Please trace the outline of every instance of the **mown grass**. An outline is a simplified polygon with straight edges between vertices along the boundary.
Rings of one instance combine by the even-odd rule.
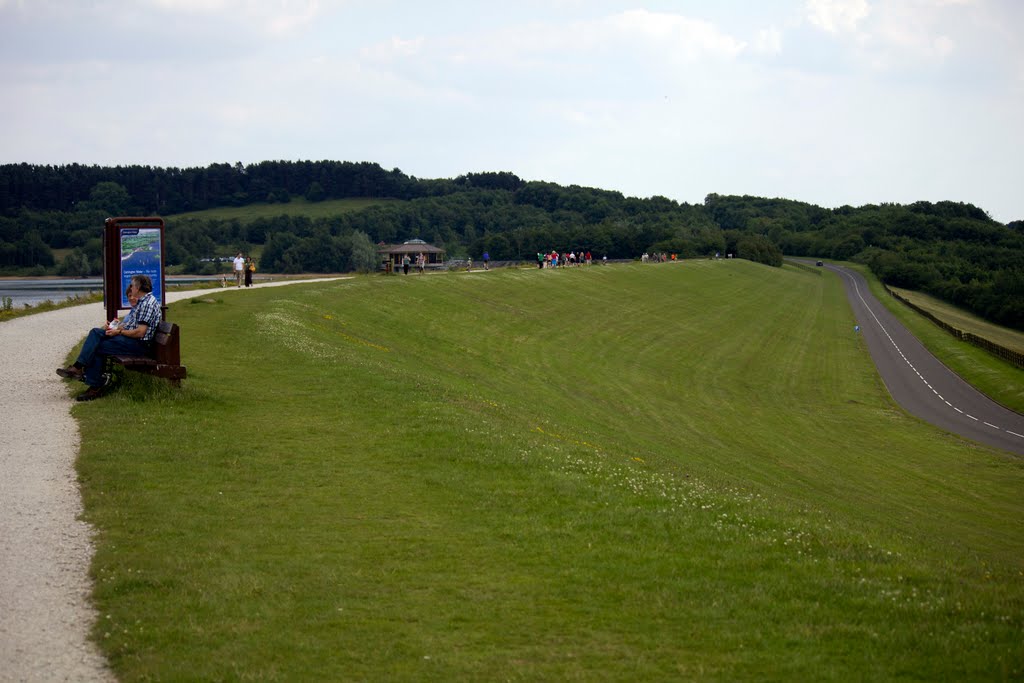
[[[888,294],[880,282],[865,267],[852,264],[843,264],[849,267],[855,268],[865,276],[873,293],[938,359],[980,391],[1004,406],[1024,414],[1024,371],[972,344],[957,339],[915,311]],[[1019,333],[999,327],[1003,332],[1002,340],[1011,340]],[[979,332],[974,333],[985,336]]]
[[[1024,353],[1024,333],[994,324],[976,316],[965,310],[924,293],[893,287],[889,288],[907,300],[961,331],[968,332],[1020,353]]]
[[[1019,459],[936,432],[892,405],[852,324],[839,279],[738,261],[380,277],[229,293],[212,303],[174,305],[190,376],[180,392],[144,377],[129,377],[118,393],[75,409],[82,426],[80,473],[88,519],[99,529],[93,569],[100,619],[95,633],[122,679],[379,680],[713,680],[986,679],[1024,676],[1024,529],[1024,467]]]
[[[229,220],[236,219],[246,223],[261,218],[272,218],[283,215],[292,216],[304,216],[311,219],[326,218],[375,206],[400,201],[391,199],[344,199],[326,200],[319,202],[309,202],[305,198],[297,197],[286,203],[257,203],[236,207],[227,206],[163,216],[168,222],[191,219],[208,220]]]

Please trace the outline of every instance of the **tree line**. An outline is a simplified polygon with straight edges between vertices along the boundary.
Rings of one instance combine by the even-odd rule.
[[[597,257],[634,258],[646,251],[676,253],[681,259],[729,253],[772,266],[782,266],[783,254],[861,262],[888,284],[929,293],[1002,324],[1024,330],[1024,220],[1001,225],[976,206],[960,202],[869,205],[828,209],[795,200],[710,194],[702,204],[680,203],[663,197],[635,198],[614,191],[523,180],[508,172],[471,173],[452,179],[420,179],[370,163],[268,161],[247,166],[222,164],[190,169],[131,167],[0,165],[0,268],[7,272],[58,272],[71,275],[99,272],[101,255],[100,226],[109,215],[165,215],[167,264],[183,272],[202,272],[213,267],[202,259],[260,246],[262,272],[331,272],[372,269],[377,266],[375,244],[420,238],[444,248],[451,257],[490,255],[493,260],[532,260],[538,251],[586,249]],[[174,218],[178,212],[221,206],[288,202],[299,195],[312,202],[338,198],[401,199],[325,218],[282,215],[248,221]],[[58,263],[55,248],[69,253]]]

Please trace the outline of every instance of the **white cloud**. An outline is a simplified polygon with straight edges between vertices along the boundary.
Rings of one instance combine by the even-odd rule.
[[[759,31],[756,36],[751,47],[755,53],[765,55],[776,55],[782,52],[782,35],[780,31],[774,27],[770,27]]]
[[[318,0],[306,0],[291,2],[284,0],[280,5],[281,11],[271,12],[264,17],[265,25],[271,34],[286,34],[312,23],[319,13],[320,8]]]
[[[967,37],[1002,32],[999,27],[985,26],[987,6],[976,0],[888,0],[869,5],[867,0],[806,0],[807,21],[835,40],[838,49],[857,64],[879,71],[899,70],[903,71],[939,67],[959,49],[961,41]]]
[[[869,15],[871,8],[866,0],[807,0],[806,8],[809,21],[816,26],[830,33],[851,32],[855,31],[860,23]]]
[[[212,13],[222,11],[233,4],[237,6],[240,4],[231,0],[150,0],[151,3],[160,8],[165,10],[178,11],[189,13]]]
[[[1021,218],[1019,159],[1024,155],[1024,53],[1013,31],[1024,22],[1024,4],[1011,0],[788,0],[748,3],[658,3],[657,7],[699,7],[700,15],[687,15],[628,0],[531,0],[513,4],[380,2],[336,0],[0,0],[0,89],[8,106],[0,109],[0,163],[141,163],[166,166],[242,160],[321,158],[373,161],[427,178],[477,170],[510,170],[526,177],[699,202],[707,192],[784,196],[824,204],[951,198],[974,201],[1002,219]],[[142,108],[110,108],[127,93],[141,93]]]
[[[714,24],[680,15],[636,10],[629,10],[600,18],[561,24],[528,22],[493,31],[463,33],[432,41],[438,50],[457,55],[464,61],[511,65],[526,60],[530,62],[553,60],[582,62],[591,59],[603,59],[611,55],[621,57],[642,54],[690,62],[702,59],[732,59],[744,50],[745,44],[717,28]]]
[[[637,48],[654,46],[676,60],[690,62],[709,57],[731,59],[740,54],[745,47],[745,43],[721,31],[712,23],[680,15],[650,12],[645,10],[630,10],[604,20],[611,32]]]
[[[397,37],[392,37],[387,41],[361,49],[359,54],[362,58],[377,62],[389,62],[414,56],[421,52],[424,46],[425,38],[421,36],[413,39],[404,39]]]
[[[749,48],[747,44],[708,22],[680,15],[631,10],[573,22],[523,23],[488,31],[467,31],[449,35],[435,33],[428,37],[394,37],[358,51],[360,57],[368,66],[392,72],[397,78],[417,83],[424,88],[444,87],[463,91],[467,96],[490,97],[516,97],[536,101],[577,97],[626,99],[646,89],[651,97],[660,97],[681,79],[707,81],[708,67],[728,65]],[[781,33],[772,29],[763,32],[758,47],[763,53],[777,52],[781,47]]]
[[[881,6],[871,30],[871,39],[886,55],[889,60],[909,57],[929,61],[940,61],[952,53],[956,46],[955,41],[944,33],[945,27],[944,22],[950,15],[949,7],[962,7],[968,3],[937,0],[900,0]]]
[[[95,16],[118,17],[118,21],[129,22],[134,21],[144,25],[153,21],[154,17],[150,8],[154,8],[166,17],[182,17],[194,20],[215,21],[234,26],[244,25],[251,27],[264,34],[275,36],[289,35],[311,24],[322,12],[321,0],[277,0],[273,2],[257,0],[146,0],[134,3],[122,8],[119,3],[113,3],[109,0],[102,1],[80,5],[77,11],[90,13]],[[61,0],[43,0],[61,5]]]

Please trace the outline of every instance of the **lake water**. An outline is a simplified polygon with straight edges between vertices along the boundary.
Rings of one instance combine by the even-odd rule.
[[[102,278],[59,279],[49,278],[34,279],[0,279],[0,304],[9,296],[14,307],[19,308],[26,304],[34,306],[46,301],[60,302],[78,295],[86,295],[92,293],[101,293],[103,289]],[[219,280],[219,275],[209,277],[177,278],[167,280],[166,285],[183,284]]]
[[[25,304],[34,305],[50,300],[54,302],[59,302],[78,295],[102,292],[103,286],[101,278],[68,279],[58,279],[40,278],[38,279],[10,280],[0,280],[0,303],[9,297],[12,301],[14,307],[19,308]]]

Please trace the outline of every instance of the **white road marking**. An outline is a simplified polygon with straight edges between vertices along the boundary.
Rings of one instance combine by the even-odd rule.
[[[844,271],[840,271],[844,276],[849,278],[853,285],[858,297],[864,306],[901,357],[928,388],[932,390],[935,395],[955,411],[977,422],[981,420],[977,418],[965,413],[960,409],[952,404],[941,396],[915,367],[906,356],[867,303],[860,291],[857,280]],[[985,421],[980,421],[987,426],[1007,433],[1024,439],[1024,436]]]

